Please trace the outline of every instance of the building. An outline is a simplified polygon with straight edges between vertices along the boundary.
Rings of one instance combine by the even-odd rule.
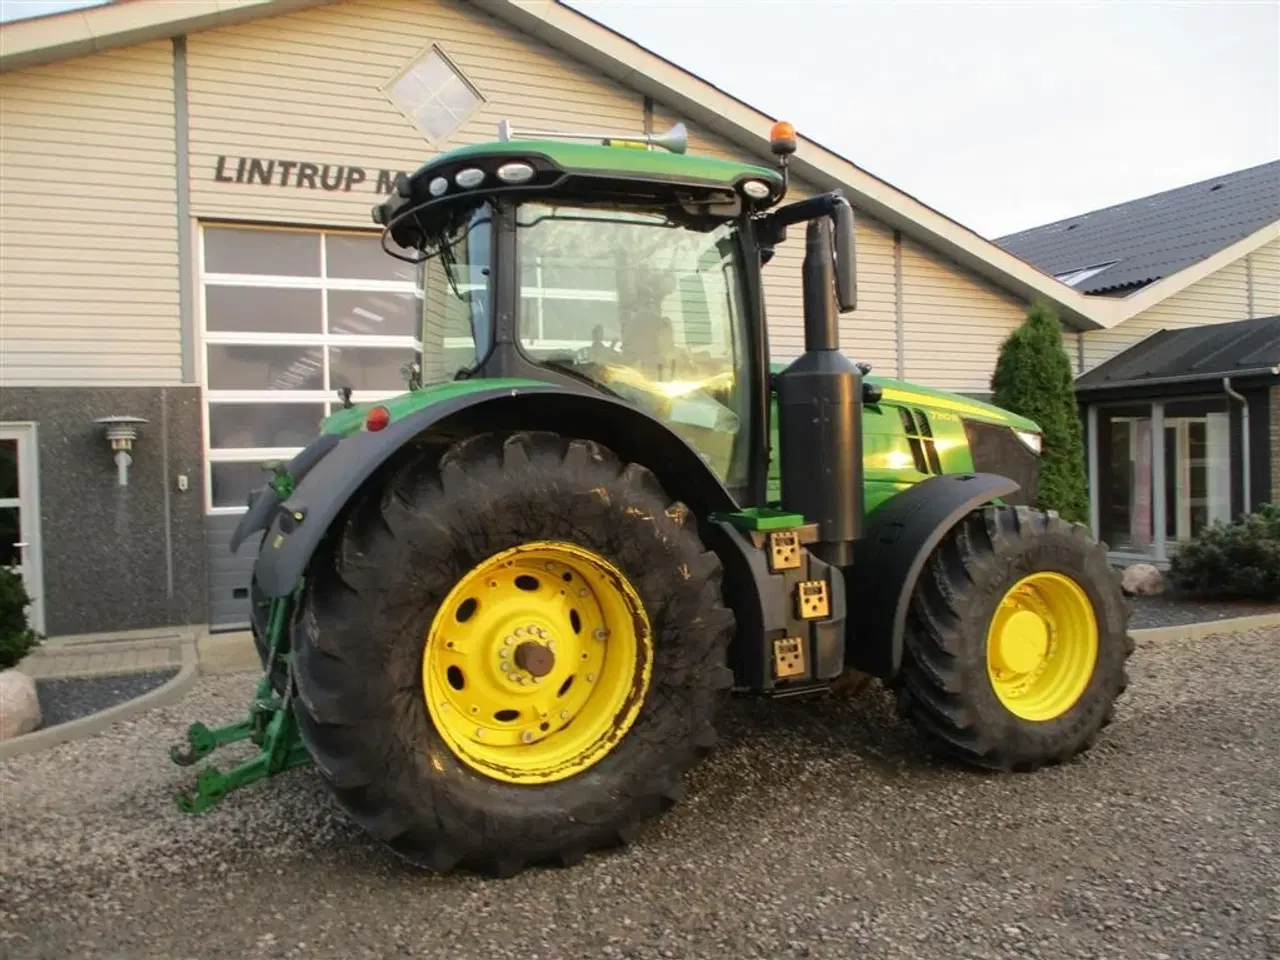
[[[263,458],[291,454],[335,400],[334,389],[344,381],[366,398],[401,390],[400,367],[412,352],[414,278],[380,252],[368,211],[398,171],[411,170],[438,151],[494,137],[503,118],[520,127],[660,132],[678,119],[690,128],[690,152],[767,159],[770,117],[562,4],[487,0],[131,0],[0,26],[0,182],[5,209],[0,261],[0,444],[12,460],[0,498],[0,562],[18,563],[32,590],[36,626],[51,635],[193,623],[232,630],[246,623],[248,555],[231,556],[225,545]],[[1049,302],[1063,318],[1073,352],[1097,364],[1159,323],[1152,310],[1204,279],[1192,267],[1129,298],[1098,297],[1064,283],[803,135],[795,158],[793,198],[840,187],[858,211],[859,308],[841,331],[846,352],[883,372],[962,392],[985,393],[999,345],[1035,299]],[[791,357],[801,349],[801,244],[791,243],[766,268],[773,357]],[[141,417],[124,487],[99,418]]]
[[[1116,560],[1145,559],[1164,565],[1173,549],[1214,521],[1226,522],[1264,502],[1275,502],[1280,481],[1280,300],[1280,161],[1275,161],[1000,238],[997,243],[1090,297],[1119,304],[1136,301],[1143,309],[1116,327],[1081,335],[1077,392],[1085,416],[1094,533],[1110,545]]]
[[[1198,535],[1210,522],[1227,522],[1259,504],[1275,500],[1275,484],[1280,481],[1280,315],[1263,318],[1159,331],[1079,377],[1075,387],[1087,419],[1091,505],[1097,531],[1118,559],[1167,560],[1176,544]]]

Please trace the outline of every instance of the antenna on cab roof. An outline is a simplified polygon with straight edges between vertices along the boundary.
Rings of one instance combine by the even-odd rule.
[[[679,155],[687,151],[687,130],[684,124],[679,122],[662,134],[641,134],[637,136],[626,134],[595,132],[569,132],[538,130],[514,130],[509,120],[502,120],[499,124],[498,139],[504,142],[514,139],[561,139],[598,141],[607,146],[647,149],[657,146]]]

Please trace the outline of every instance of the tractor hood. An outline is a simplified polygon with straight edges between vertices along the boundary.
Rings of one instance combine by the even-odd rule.
[[[908,404],[919,407],[950,411],[969,419],[1005,425],[1013,429],[1036,433],[1042,433],[1041,427],[1032,420],[992,404],[956,393],[934,389],[899,380],[869,375],[864,380],[881,387],[884,401]]]
[[[969,419],[1004,425],[1013,429],[1042,434],[1042,428],[1034,421],[989,403],[960,394],[928,387],[897,379],[869,374],[864,377],[864,382],[876,385],[883,391],[882,401],[913,406],[919,408],[945,410]],[[773,362],[770,366],[773,374],[781,373],[789,364],[782,362]]]

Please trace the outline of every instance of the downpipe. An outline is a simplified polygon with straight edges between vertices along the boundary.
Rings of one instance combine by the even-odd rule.
[[[1242,447],[1243,495],[1243,513],[1248,514],[1252,507],[1251,484],[1252,465],[1251,460],[1249,420],[1249,405],[1247,399],[1231,386],[1231,376],[1223,376],[1223,388],[1227,395],[1241,404],[1242,418]]]

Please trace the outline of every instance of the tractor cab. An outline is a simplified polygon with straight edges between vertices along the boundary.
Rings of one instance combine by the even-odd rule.
[[[780,123],[772,133],[778,168],[686,155],[687,133],[681,123],[664,134],[631,138],[602,133],[517,132],[504,122],[498,140],[445,153],[397,181],[393,195],[372,212],[384,229],[384,250],[419,265],[423,310],[414,386],[464,379],[520,377],[599,392],[635,405],[660,421],[694,448],[725,486],[748,501],[762,474],[770,383],[760,269],[785,231],[773,209],[787,192],[786,160],[795,147],[794,130]],[[852,216],[848,216],[848,242],[836,245],[852,277]],[[805,219],[827,212],[808,203],[797,205]]]

